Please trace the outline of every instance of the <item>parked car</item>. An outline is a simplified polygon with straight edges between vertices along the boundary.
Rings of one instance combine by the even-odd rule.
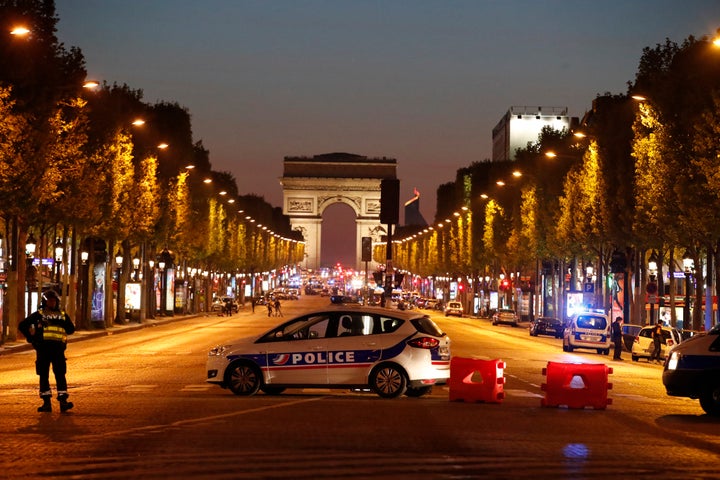
[[[232,312],[236,314],[239,310],[238,305],[232,297],[228,297],[224,297],[216,298],[213,302],[211,306],[211,312],[216,312],[220,313],[224,311],[227,303],[231,303]]]
[[[596,350],[598,354],[603,354],[608,355],[611,347],[610,325],[607,315],[593,312],[581,312],[573,315],[565,328],[563,338],[563,351],[570,352],[577,348],[592,349]]]
[[[500,323],[513,325],[513,327],[517,327],[519,322],[519,318],[514,309],[506,308],[499,308],[494,314],[492,318],[492,325],[496,325]]]
[[[540,334],[553,336],[557,338],[563,338],[564,324],[560,319],[553,317],[538,317],[533,320],[530,325],[529,332],[530,336],[536,336]]]
[[[631,357],[633,361],[637,361],[641,358],[645,358],[649,360],[654,349],[654,342],[652,336],[652,331],[655,326],[645,326],[639,332],[635,338],[631,353]],[[682,341],[681,333],[676,329],[672,327],[668,327],[662,326],[663,338],[661,344],[661,357],[666,358],[671,349]]]
[[[250,396],[261,390],[267,394],[279,394],[287,388],[316,388],[341,387],[353,389],[370,388],[382,398],[393,398],[405,394],[412,397],[418,397],[430,392],[433,385],[446,383],[450,375],[450,339],[428,315],[415,311],[405,312],[380,308],[341,306],[309,312],[282,323],[262,334],[222,343],[209,351],[207,362],[207,382],[229,389],[236,395]]]
[[[447,303],[444,312],[446,316],[455,315],[461,317],[463,316],[463,307],[461,303],[457,301],[451,301]]]
[[[427,299],[424,304],[423,308],[428,309],[435,309],[439,302],[439,300],[437,299]]]

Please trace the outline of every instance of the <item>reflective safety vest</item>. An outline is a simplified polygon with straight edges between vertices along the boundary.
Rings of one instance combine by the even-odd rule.
[[[60,325],[55,324],[52,322],[59,321],[65,318],[65,312],[60,310],[59,315],[54,313],[50,315],[46,315],[42,310],[43,318],[48,324],[43,329],[43,341],[56,341],[64,343],[67,343],[67,335],[65,329]]]

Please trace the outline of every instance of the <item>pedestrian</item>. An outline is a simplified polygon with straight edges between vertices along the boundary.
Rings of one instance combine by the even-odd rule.
[[[281,304],[279,299],[277,297],[274,302],[275,317],[276,316],[282,317],[283,315],[281,309]]]
[[[74,407],[74,403],[68,401],[66,374],[67,368],[65,354],[67,335],[74,333],[75,327],[70,318],[60,307],[60,300],[58,294],[53,290],[48,290],[43,294],[40,309],[21,321],[18,328],[32,345],[36,352],[36,372],[39,377],[39,394],[44,403],[38,408],[38,412],[52,412],[51,402],[52,392],[49,381],[49,373],[51,365],[55,376],[57,395],[62,413]]]
[[[623,360],[621,357],[623,339],[622,330],[622,326],[623,318],[618,316],[612,324],[611,327],[611,338],[614,344],[614,354],[613,359],[619,361]]]
[[[662,363],[661,358],[661,346],[663,338],[663,324],[659,322],[653,327],[652,331],[653,349],[649,361],[654,361],[658,363]]]
[[[252,297],[251,300],[252,313],[255,313],[255,303],[256,305],[255,297]]]
[[[272,302],[268,299],[267,301],[268,317],[272,317],[273,315],[273,307]]]

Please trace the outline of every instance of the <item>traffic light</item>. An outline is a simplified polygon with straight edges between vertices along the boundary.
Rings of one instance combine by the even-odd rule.
[[[504,279],[501,281],[500,288],[502,291],[507,291],[510,289],[510,285],[509,280],[505,279]]]
[[[399,179],[383,179],[381,182],[381,197],[380,222],[384,224],[397,224],[399,221]]]
[[[372,261],[372,237],[362,237],[361,240],[362,241],[361,248],[362,253],[361,260],[365,262]]]

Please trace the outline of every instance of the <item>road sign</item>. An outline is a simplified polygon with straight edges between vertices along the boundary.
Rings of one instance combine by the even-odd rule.
[[[584,292],[587,293],[594,293],[594,284],[592,283],[585,283],[584,286]]]

